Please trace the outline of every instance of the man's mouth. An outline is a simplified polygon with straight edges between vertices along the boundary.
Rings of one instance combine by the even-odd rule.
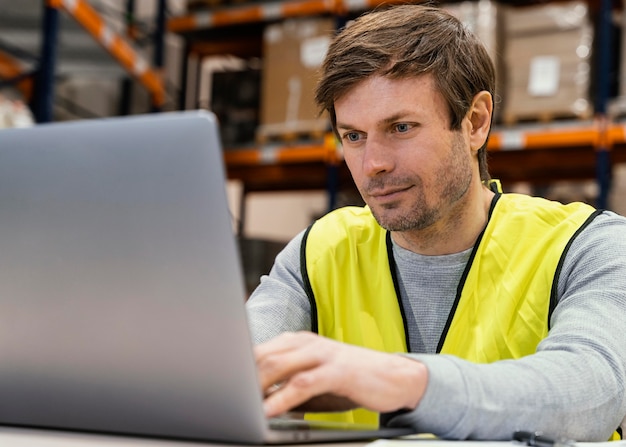
[[[410,189],[410,185],[409,187],[400,187],[388,188],[374,189],[368,192],[368,195],[374,198],[379,199],[389,199],[396,198],[404,192]]]

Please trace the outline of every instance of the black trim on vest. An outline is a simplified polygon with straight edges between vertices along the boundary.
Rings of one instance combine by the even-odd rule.
[[[393,253],[393,243],[391,237],[391,232],[387,231],[386,234],[386,245],[389,265],[395,292],[399,307],[403,323],[405,337],[405,341],[408,353],[411,352],[409,332],[406,315],[401,296],[395,260]]]
[[[619,435],[622,440],[624,439],[623,434],[622,428],[620,427],[619,426],[616,430]]]
[[[498,182],[492,179],[491,179],[486,182],[489,189],[493,192],[497,194],[501,194],[501,192],[498,186]]]
[[[491,218],[495,206],[502,194],[497,193],[492,200],[489,211],[487,224],[478,237],[464,270],[459,283],[455,299],[438,344],[436,352],[440,353],[446,338],[460,300],[463,288],[470,270],[484,234],[486,228]]]
[[[304,288],[310,303],[311,311],[310,309],[311,327],[311,331],[318,334],[318,315],[316,301],[309,277],[306,262],[306,248],[308,236],[311,230],[313,225],[310,225],[306,230],[303,236],[300,249],[300,260],[301,274]]]
[[[573,242],[577,237],[597,216],[603,212],[603,210],[595,210],[577,230],[567,243],[559,260],[552,283],[547,324],[550,330],[550,322],[552,314],[556,307],[557,303],[558,281],[566,255],[568,252]]]

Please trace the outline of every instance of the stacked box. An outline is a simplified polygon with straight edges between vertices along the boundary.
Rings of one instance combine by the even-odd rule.
[[[506,5],[498,5],[494,0],[480,0],[476,1],[464,1],[457,3],[443,4],[442,8],[454,15],[472,32],[482,41],[496,67],[496,90],[495,94],[496,106],[494,114],[494,119],[496,122],[500,121],[499,117],[502,110],[500,106],[502,97],[505,87],[503,51],[503,16]]]
[[[303,135],[324,132],[329,125],[326,116],[320,116],[314,100],[314,92],[318,80],[320,68],[335,30],[335,21],[331,18],[295,18],[268,25],[265,30],[263,38],[263,75],[262,79],[260,124],[257,135],[260,140],[294,134]]]
[[[482,41],[495,64],[498,59],[502,44],[501,39],[502,26],[501,13],[504,7],[491,0],[480,0],[476,1],[464,1],[457,3],[445,4],[441,7],[456,17],[473,33]]]
[[[572,2],[547,4],[507,9],[505,13],[505,56],[506,82],[503,120],[508,123],[529,120],[548,120],[562,118],[590,118],[593,113],[593,106],[590,97],[590,84],[591,72],[590,61],[592,49],[593,29],[589,19],[587,2],[581,1],[570,1]]]
[[[618,67],[617,90],[618,97],[609,100],[608,109],[608,115],[613,119],[620,118],[626,116],[626,9],[623,9],[621,13],[620,26],[621,30],[620,35],[620,40],[618,44],[618,48],[615,52],[615,66]]]
[[[624,8],[621,13],[621,33],[620,52],[619,59],[620,63],[619,68],[619,96],[626,98],[626,8]]]

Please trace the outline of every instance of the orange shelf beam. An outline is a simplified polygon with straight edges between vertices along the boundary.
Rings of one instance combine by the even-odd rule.
[[[331,164],[335,164],[341,161],[342,157],[333,135],[330,134],[325,137],[323,142],[318,144],[270,146],[248,149],[236,149],[224,151],[224,158],[227,166],[249,166],[275,164],[288,164],[297,163],[320,162]]]
[[[292,17],[329,13],[344,13],[348,11],[355,11],[371,9],[382,4],[392,4],[407,3],[408,0],[293,0],[281,2],[274,1],[270,3],[229,7],[207,10],[171,18],[167,26],[169,31],[182,33],[195,30],[282,19]]]
[[[48,5],[57,8],[61,7],[89,32],[100,45],[104,48],[132,75],[151,93],[153,104],[158,107],[164,103],[166,95],[161,75],[153,69],[149,65],[124,38],[112,30],[94,9],[84,0],[48,0]]]
[[[16,78],[23,74],[23,70],[21,64],[11,56],[0,50],[0,79],[5,79],[7,80]],[[15,85],[27,101],[31,98],[33,91],[33,79],[29,77],[18,81]]]
[[[549,148],[565,148],[588,146],[595,149],[606,146],[610,147],[615,144],[621,144],[626,143],[626,129],[625,124],[615,123],[607,125],[604,130],[599,122],[582,123],[565,127],[538,128],[534,129],[503,129],[496,130],[491,134],[488,149],[493,151],[508,150],[537,150]]]
[[[615,123],[608,126],[604,141],[602,137],[602,132],[599,125],[592,123],[579,126],[570,126],[563,128],[515,130],[496,130],[491,134],[487,150],[494,151],[558,149],[589,147],[591,151],[599,147],[600,142],[605,141],[609,142],[609,148],[618,144],[622,145],[626,144],[626,123]],[[332,133],[328,133],[323,143],[302,145],[271,145],[248,149],[233,149],[224,151],[224,158],[227,166],[257,166],[264,165],[314,162],[337,163],[342,160],[341,151]]]

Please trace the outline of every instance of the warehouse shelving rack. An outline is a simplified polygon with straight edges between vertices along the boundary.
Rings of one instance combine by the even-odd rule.
[[[63,10],[73,17],[115,60],[147,89],[151,96],[153,111],[159,111],[166,98],[164,83],[160,73],[163,63],[163,38],[165,31],[165,6],[166,0],[158,0],[158,10],[157,29],[155,36],[154,67],[133,47],[129,40],[112,30],[86,0],[45,0],[44,5],[42,49],[36,78],[34,112],[38,122],[50,122],[52,118],[54,83],[59,11]]]
[[[331,14],[338,16],[370,9],[382,4],[406,3],[406,0],[297,0],[254,3],[196,12],[164,20],[165,0],[159,0],[159,24],[156,35],[155,68],[151,67],[124,38],[113,32],[85,0],[45,0],[44,37],[36,97],[39,103],[36,113],[39,122],[50,120],[56,37],[57,13],[62,9],[71,15],[125,68],[144,85],[152,95],[153,110],[157,111],[165,99],[165,89],[159,71],[163,58],[162,40],[165,31],[174,32],[185,38],[187,56],[193,53],[200,56],[232,53],[248,55],[260,54],[259,34],[255,43],[244,33],[242,40],[230,34],[225,40],[214,37],[232,28],[253,28],[266,22],[300,16]],[[626,162],[626,123],[612,122],[606,116],[607,91],[611,40],[606,33],[612,7],[612,0],[597,0],[600,13],[598,55],[596,79],[599,89],[597,93],[596,118],[592,121],[574,121],[496,128],[492,132],[489,145],[491,173],[506,183],[520,181],[546,184],[551,179],[596,179],[600,188],[598,206],[605,207],[610,186],[611,164]],[[301,189],[329,189],[329,208],[334,206],[337,188],[353,186],[333,135],[329,134],[320,140],[301,144],[277,143],[265,144],[246,149],[227,149],[224,154],[229,177],[243,181],[244,192]],[[188,68],[185,62],[181,68],[185,80]]]
[[[599,22],[596,26],[600,31],[597,35],[599,49],[596,70],[598,88],[595,119],[591,121],[571,121],[496,128],[492,132],[488,147],[492,175],[506,182],[526,181],[537,184],[546,184],[555,179],[596,179],[599,187],[598,207],[606,208],[610,186],[611,164],[626,162],[626,122],[610,122],[606,114],[608,95],[608,75],[610,68],[611,40],[608,33],[612,4],[611,0],[596,0]],[[322,140],[308,144],[265,144],[254,148],[226,150],[224,154],[229,176],[242,181],[245,191],[258,191],[329,188],[331,209],[334,202],[333,195],[339,184],[352,185],[340,152],[332,136],[328,135]],[[292,0],[226,6],[205,11],[199,11],[169,19],[167,29],[186,38],[187,55],[201,57],[239,51],[243,54],[260,51],[258,44],[240,41],[214,39],[221,30],[294,17],[324,14],[338,15],[370,9],[382,4],[403,3],[407,1],[345,0]],[[186,79],[188,67],[184,63],[182,79]],[[180,107],[185,108],[182,98]]]
[[[535,125],[508,129],[496,128],[492,133],[488,144],[490,171],[495,178],[502,179],[505,183],[528,182],[543,186],[553,180],[575,180],[592,179],[596,177],[598,151],[605,151],[610,154],[614,163],[626,163],[626,122],[603,125],[598,120],[554,125]],[[350,178],[342,160],[341,151],[333,136],[329,134],[322,142],[307,144],[271,144],[245,149],[226,150],[224,155],[230,178],[241,180],[248,192],[297,189],[321,189],[330,186],[327,169],[338,169],[338,184],[350,187]]]
[[[362,11],[376,7],[384,3],[385,5],[407,3],[407,0],[388,0],[384,1],[376,0],[294,0],[290,1],[255,3],[233,7],[227,7],[210,11],[200,11],[173,18],[168,21],[168,29],[173,32],[184,33],[193,30],[222,27],[295,17],[329,13],[339,15],[357,11]]]
[[[20,58],[14,56],[15,49],[0,48],[0,85],[14,85],[27,101],[31,100],[33,92],[33,73],[25,69]],[[33,59],[31,55],[26,55],[27,59]]]

